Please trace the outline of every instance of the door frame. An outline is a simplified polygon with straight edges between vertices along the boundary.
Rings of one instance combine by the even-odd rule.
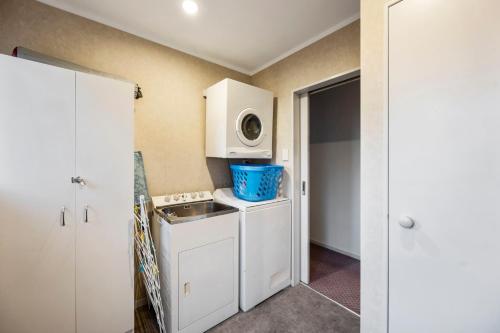
[[[310,164],[309,144],[310,146],[309,116],[310,112],[309,105],[309,93],[305,92],[299,96],[300,101],[299,105],[300,109],[300,144],[301,148],[300,153],[300,166],[301,180],[300,209],[301,213],[300,218],[300,230],[301,234],[300,247],[301,258],[300,259],[300,281],[308,285],[310,281],[310,269],[309,265],[310,259],[310,248],[309,244],[310,240],[310,230],[309,226],[310,210],[310,176],[309,172]],[[308,147],[308,149],[302,149],[302,147]]]
[[[390,33],[389,26],[389,16],[391,7],[405,0],[387,0],[384,7],[384,25],[383,36],[384,40],[383,51],[383,75],[382,79],[383,97],[382,122],[383,120],[382,139],[383,149],[381,150],[382,158],[383,182],[384,186],[382,196],[384,211],[384,218],[382,226],[382,230],[384,249],[383,256],[380,263],[385,276],[384,289],[381,293],[385,303],[383,307],[384,311],[379,314],[385,316],[384,327],[380,326],[385,332],[390,333],[389,326],[389,281],[390,277],[389,260],[389,175],[389,37]]]
[[[309,265],[309,253],[308,249],[309,239],[309,221],[307,221],[304,228],[301,227],[304,225],[301,216],[302,192],[302,165],[301,161],[303,148],[301,146],[301,96],[310,92],[351,79],[362,75],[359,66],[324,79],[293,90],[292,91],[292,103],[293,107],[292,118],[292,130],[293,140],[292,144],[293,156],[293,172],[292,201],[292,285],[294,286],[302,281],[301,271],[308,273],[309,269],[302,269],[302,265]],[[306,181],[306,192],[309,188],[309,178]],[[308,275],[305,280],[308,282]],[[308,248],[302,248],[303,246]]]

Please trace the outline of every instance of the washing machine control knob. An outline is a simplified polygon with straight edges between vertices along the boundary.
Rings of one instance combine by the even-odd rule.
[[[204,192],[199,192],[199,196],[200,198],[204,198],[205,195]]]
[[[196,192],[192,192],[190,195],[192,199],[196,199],[196,198],[198,194]]]
[[[164,201],[166,202],[170,202],[170,197],[171,196],[167,195],[164,197]]]

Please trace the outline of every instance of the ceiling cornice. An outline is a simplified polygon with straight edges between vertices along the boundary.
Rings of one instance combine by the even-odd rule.
[[[251,71],[249,75],[253,76],[254,75],[278,62],[299,51],[314,43],[338,30],[339,30],[348,25],[359,19],[360,17],[359,13],[355,15],[344,20],[322,32],[302,43],[290,49],[279,56],[264,64],[258,67]]]
[[[279,56],[253,69],[244,68],[240,66],[208,56],[189,48],[180,47],[169,41],[150,33],[139,33],[113,20],[104,18],[100,16],[72,5],[72,4],[65,1],[55,0],[36,0],[47,5],[102,24],[131,34],[156,43],[176,50],[201,59],[247,75],[252,76],[272,65],[295,53],[319,40],[359,19],[360,17],[359,13],[346,19],[322,32],[290,49]]]
[[[82,9],[76,7],[66,2],[57,0],[47,1],[49,0],[36,0],[54,8],[59,9],[84,18],[88,19],[133,35],[153,42],[176,50],[201,59],[239,72],[243,74],[249,75],[252,71],[233,64],[210,57],[204,55],[195,51],[185,48],[179,47],[170,42],[158,37],[153,34],[143,33],[138,33],[112,20],[103,18],[100,16]],[[53,6],[57,3],[57,7]]]

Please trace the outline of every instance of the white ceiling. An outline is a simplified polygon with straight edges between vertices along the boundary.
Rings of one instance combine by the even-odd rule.
[[[196,0],[199,5],[199,12],[194,16],[186,15],[182,8],[182,0],[39,0],[39,1],[153,41],[242,72],[248,74],[253,74],[359,18],[359,0]]]

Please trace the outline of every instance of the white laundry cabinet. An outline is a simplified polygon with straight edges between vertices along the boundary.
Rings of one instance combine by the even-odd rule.
[[[499,1],[481,0],[472,2],[467,0],[437,1],[403,0],[389,7],[388,51],[389,199],[389,333],[466,333],[471,332],[500,333],[500,218],[500,130],[500,38]]]
[[[157,214],[152,225],[154,241],[158,251],[161,282],[161,288],[162,299],[166,316],[166,328],[168,333],[195,333],[204,332],[230,317],[238,312],[239,288],[238,282],[239,260],[239,231],[238,222],[239,214],[236,210],[232,212],[216,216],[202,218],[198,220],[174,224],[170,224]]]
[[[20,333],[31,332],[63,333],[68,332],[125,332],[133,329],[133,245],[131,232],[133,212],[133,84],[5,56],[0,56],[0,266],[0,332]],[[72,183],[72,177],[82,177],[86,184]]]

